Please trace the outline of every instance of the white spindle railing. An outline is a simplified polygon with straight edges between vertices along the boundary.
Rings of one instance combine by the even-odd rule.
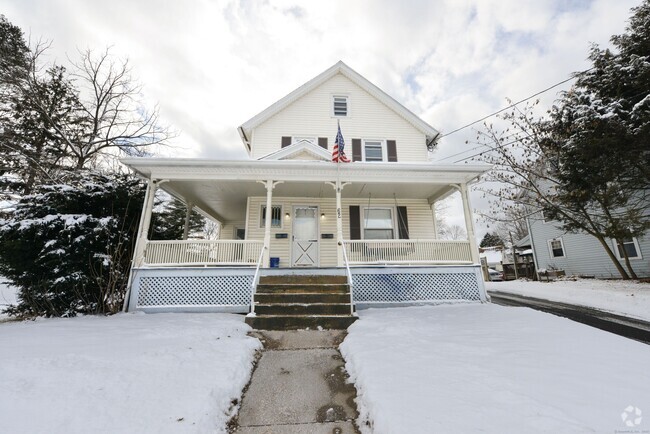
[[[351,265],[369,264],[463,264],[472,263],[471,250],[469,241],[425,240],[345,240],[344,246]]]
[[[145,264],[150,265],[168,266],[189,265],[250,265],[255,266],[259,253],[263,246],[263,241],[251,240],[174,240],[172,241],[148,241],[145,252]]]

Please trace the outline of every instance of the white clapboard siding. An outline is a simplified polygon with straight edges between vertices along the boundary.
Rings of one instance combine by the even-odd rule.
[[[341,74],[336,74],[332,78],[288,106],[254,129],[251,139],[253,158],[259,158],[281,149],[281,136],[320,137],[328,137],[328,149],[332,150],[337,130],[337,118],[332,117],[332,95],[348,95],[348,116],[340,119],[342,132],[347,146],[346,154],[351,158],[352,153],[351,142],[352,138],[369,139],[396,140],[398,162],[426,162],[427,156],[425,134],[417,129],[409,122]]]
[[[320,267],[337,267],[336,221],[335,216],[336,205],[334,198],[295,198],[273,197],[273,206],[282,205],[282,228],[272,228],[270,253],[270,257],[280,257],[280,267],[291,267],[291,253],[292,219],[285,217],[286,213],[292,214],[293,205],[319,205],[319,223],[320,225],[319,234],[327,233],[335,235],[333,239],[319,239]],[[407,212],[410,238],[417,239],[433,239],[433,223],[431,210],[426,200],[406,199],[402,200],[398,199],[398,206],[407,206]],[[266,204],[266,197],[250,197],[250,203],[247,240],[264,240],[264,229],[260,224],[260,214],[262,205]],[[367,199],[342,199],[343,235],[345,239],[349,239],[349,205],[355,205],[365,208],[368,204]],[[371,199],[371,206],[387,206],[394,207],[396,202],[392,199]],[[287,233],[288,237],[284,239],[275,239],[275,233]],[[324,213],[325,217],[320,217]]]
[[[219,239],[226,240],[235,240],[235,228],[245,228],[245,224],[244,220],[239,222],[224,222],[221,227],[219,234]]]

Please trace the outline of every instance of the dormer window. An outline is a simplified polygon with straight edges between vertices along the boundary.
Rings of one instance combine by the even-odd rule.
[[[348,96],[333,96],[333,115],[336,117],[348,117]]]

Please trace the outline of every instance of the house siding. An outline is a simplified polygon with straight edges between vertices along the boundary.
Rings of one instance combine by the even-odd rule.
[[[417,129],[409,122],[342,74],[337,74],[310,92],[300,98],[255,128],[251,135],[252,158],[259,158],[281,149],[282,136],[327,137],[331,149],[333,145],[337,129],[337,121],[340,120],[342,132],[348,146],[350,146],[352,138],[390,140],[396,140],[397,162],[427,162],[426,135]],[[332,95],[348,95],[349,107],[347,117],[332,117]],[[351,157],[351,146],[346,153]]]
[[[336,202],[334,198],[321,199],[273,197],[273,206],[282,205],[282,228],[271,228],[271,237],[270,256],[280,258],[280,267],[291,267],[292,219],[284,217],[286,213],[292,214],[293,205],[319,205],[319,234],[333,234],[333,239],[319,239],[319,267],[337,267],[336,210]],[[431,209],[426,200],[406,199],[402,200],[398,199],[399,206],[407,206],[409,231],[411,239],[429,239],[434,238],[433,229],[433,222]],[[250,197],[250,204],[247,239],[254,240],[262,240],[264,236],[264,228],[260,226],[260,214],[262,205],[266,204],[266,197]],[[343,239],[350,239],[349,222],[349,205],[357,205],[364,208],[368,206],[368,200],[352,199],[342,199]],[[371,206],[395,206],[395,201],[391,199],[372,199]],[[287,233],[287,239],[278,239],[274,237],[279,233]],[[320,218],[320,214],[325,214],[325,218]]]
[[[537,265],[540,269],[548,269],[553,268],[565,270],[567,275],[581,275],[594,276],[600,278],[620,278],[620,274],[600,243],[594,236],[578,233],[566,233],[552,222],[545,222],[541,219],[541,215],[534,215],[529,218],[529,224],[531,237],[534,248]],[[650,237],[637,238],[642,259],[630,259],[632,267],[639,277],[650,277]],[[558,258],[552,258],[548,245],[548,240],[561,237],[566,257]],[[609,244],[613,250],[613,245],[610,239]],[[625,269],[624,261],[620,261]]]

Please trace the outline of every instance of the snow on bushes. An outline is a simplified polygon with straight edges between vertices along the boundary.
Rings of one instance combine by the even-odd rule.
[[[56,316],[73,316],[78,313],[105,313],[119,310],[123,300],[135,238],[144,196],[144,185],[134,177],[123,175],[105,175],[89,172],[73,174],[65,184],[40,185],[34,193],[20,199],[14,212],[0,222],[0,273],[19,289],[18,304],[9,309],[9,314]]]

